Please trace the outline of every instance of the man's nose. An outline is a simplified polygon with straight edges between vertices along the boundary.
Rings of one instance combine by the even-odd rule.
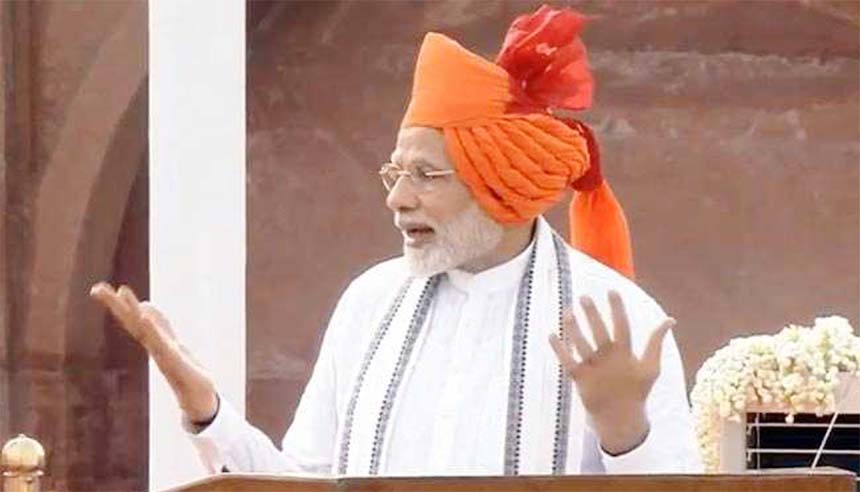
[[[394,212],[400,211],[405,209],[410,210],[416,208],[419,204],[419,198],[410,179],[406,176],[401,176],[395,183],[393,187],[389,190],[386,200],[387,207]]]

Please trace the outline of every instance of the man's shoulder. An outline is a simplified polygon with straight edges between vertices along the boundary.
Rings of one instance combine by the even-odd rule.
[[[353,279],[342,293],[329,322],[324,342],[337,361],[337,370],[346,374],[355,369],[363,352],[355,347],[365,347],[378,324],[379,320],[399,287],[407,277],[407,270],[402,258],[391,258],[377,263],[365,270]],[[348,376],[344,381],[351,380]]]
[[[366,301],[377,299],[384,297],[393,290],[398,288],[408,277],[408,270],[402,255],[380,261],[366,269],[351,281],[343,295],[344,298],[358,297]]]

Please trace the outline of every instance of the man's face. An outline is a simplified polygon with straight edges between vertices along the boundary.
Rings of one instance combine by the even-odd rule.
[[[427,178],[426,172],[453,170],[453,166],[445,148],[444,138],[439,130],[423,127],[412,127],[399,130],[396,147],[391,157],[391,162],[419,178],[414,180],[404,176],[398,179],[389,192],[386,204],[394,213],[394,221],[404,238],[404,255],[413,275],[427,276],[459,267],[492,251],[502,239],[503,228],[486,214],[473,199],[468,189],[455,174]]]

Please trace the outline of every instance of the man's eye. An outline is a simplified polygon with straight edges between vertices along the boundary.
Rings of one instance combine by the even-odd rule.
[[[424,169],[417,169],[415,173],[417,178],[420,180],[425,181],[431,180],[436,177],[435,176],[431,176],[427,174],[428,171]]]

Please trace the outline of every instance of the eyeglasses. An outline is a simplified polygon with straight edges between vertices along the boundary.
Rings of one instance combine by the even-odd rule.
[[[437,170],[431,171],[425,170],[419,167],[413,171],[408,171],[393,163],[388,162],[383,164],[378,173],[382,180],[383,184],[387,191],[393,189],[400,177],[405,176],[409,178],[413,186],[420,192],[428,192],[435,188],[440,178],[449,175],[454,174],[455,170]]]

